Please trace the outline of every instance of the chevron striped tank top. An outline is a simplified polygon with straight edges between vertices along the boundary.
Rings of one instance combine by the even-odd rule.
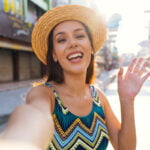
[[[108,144],[109,138],[107,129],[105,123],[105,119],[104,112],[102,107],[96,90],[94,86],[90,85],[91,92],[92,94],[93,106],[92,110],[87,116],[81,117],[77,116],[72,113],[64,106],[58,93],[49,83],[45,83],[45,85],[47,85],[52,88],[54,93],[55,99],[55,106],[53,114],[52,114],[54,122],[55,127],[54,136],[49,146],[49,150],[106,150]]]

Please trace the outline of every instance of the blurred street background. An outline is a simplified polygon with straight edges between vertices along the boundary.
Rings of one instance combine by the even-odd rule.
[[[108,29],[108,34],[106,42],[99,52],[95,55],[96,61],[96,80],[95,85],[102,89],[108,98],[114,112],[120,121],[120,107],[117,92],[117,83],[116,85],[117,74],[119,67],[127,67],[131,60],[135,57],[142,57],[148,61],[149,65],[145,71],[150,70],[150,0],[82,0],[0,0],[0,133],[5,127],[9,117],[13,110],[18,106],[24,103],[26,94],[30,89],[34,83],[40,81],[43,77],[45,73],[44,65],[37,59],[32,50],[31,43],[31,36],[32,30],[39,17],[48,10],[58,6],[69,4],[75,4],[87,6],[102,14]],[[150,146],[149,138],[150,132],[150,121],[148,117],[150,113],[150,78],[145,84],[137,98],[135,104],[136,125],[137,135],[137,150],[148,150]],[[111,144],[107,150],[112,150]]]

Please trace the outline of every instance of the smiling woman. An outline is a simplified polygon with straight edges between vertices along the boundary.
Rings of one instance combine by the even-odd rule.
[[[71,70],[75,71],[74,68],[78,69],[82,66],[83,67],[81,71],[80,72],[88,67],[87,76],[87,77],[86,81],[89,82],[93,80],[93,79],[92,75],[94,70],[93,63],[93,56],[91,56],[91,53],[93,53],[93,44],[91,35],[88,28],[83,25],[83,23],[76,21],[66,21],[53,28],[56,30],[52,30],[52,31],[49,37],[49,46],[47,58],[47,69],[48,77],[47,81],[51,81],[53,80],[58,82],[61,83],[64,81],[64,75],[61,70],[66,70],[67,72],[68,67],[73,69]],[[87,61],[85,59],[89,59],[87,64],[88,65],[82,63]],[[67,49],[71,49],[68,52]],[[59,66],[61,62],[62,66]],[[51,68],[54,68],[52,72]],[[68,65],[68,60],[70,63]]]

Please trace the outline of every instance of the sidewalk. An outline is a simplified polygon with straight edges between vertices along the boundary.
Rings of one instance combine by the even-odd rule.
[[[32,86],[32,84],[39,81],[41,79],[34,79],[30,80],[22,81],[17,81],[4,83],[0,83],[0,92],[5,91],[11,90],[19,88],[28,86]]]
[[[0,132],[4,129],[11,113],[16,107],[24,103],[24,99],[27,88],[28,89],[33,86],[33,83],[35,83],[41,80],[42,79],[34,79],[32,80],[22,81],[14,82],[0,83]]]

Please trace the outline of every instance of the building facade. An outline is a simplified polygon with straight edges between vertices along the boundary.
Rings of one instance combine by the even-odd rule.
[[[39,17],[50,8],[50,0],[0,0],[0,82],[6,82],[15,81],[26,80],[36,78],[40,78],[42,75],[42,65],[38,59],[37,59],[32,50],[31,45],[31,35],[33,27]]]
[[[91,0],[52,0],[51,3],[53,5],[51,5],[53,8],[59,6],[70,4],[75,5],[79,5],[88,6],[86,7],[90,6],[90,4]]]

